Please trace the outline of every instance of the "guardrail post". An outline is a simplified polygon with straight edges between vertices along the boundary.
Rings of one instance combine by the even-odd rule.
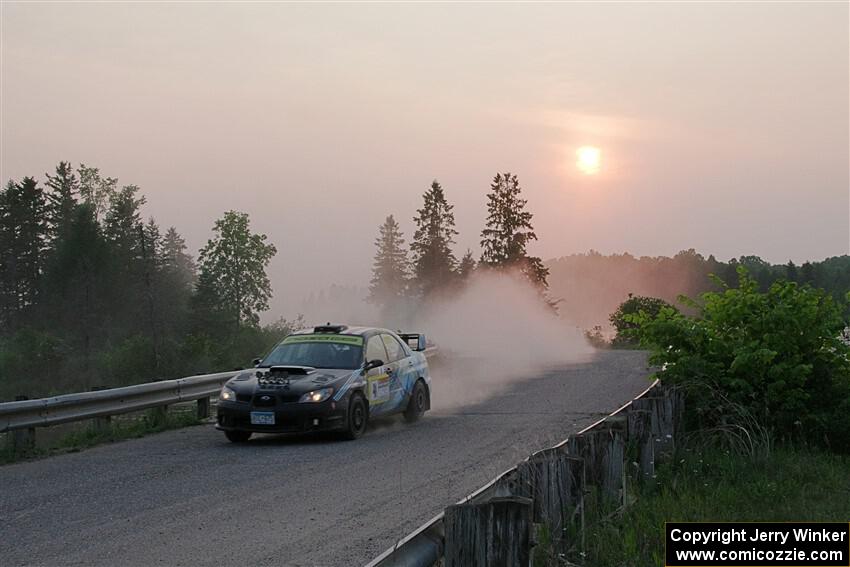
[[[151,411],[151,416],[154,424],[159,425],[165,423],[167,417],[168,405],[153,407]]]
[[[460,504],[448,507],[445,512],[444,522],[445,528],[444,567],[504,567],[527,566],[530,562],[533,540],[532,499],[520,497],[505,497],[492,499],[480,504]]]
[[[93,417],[92,425],[93,431],[97,434],[102,434],[109,431],[111,428],[111,416],[108,415]],[[104,386],[93,386],[90,391],[102,391],[108,389]]]
[[[197,418],[202,420],[203,419],[208,419],[210,416],[210,397],[206,396],[197,400]]]
[[[36,437],[35,428],[25,428],[12,431],[10,436],[11,448],[13,453],[19,453],[29,451],[35,447]],[[20,395],[15,396],[15,401],[25,401],[29,399],[28,396]]]

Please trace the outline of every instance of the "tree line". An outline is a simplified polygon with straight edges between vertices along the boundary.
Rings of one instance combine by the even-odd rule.
[[[290,325],[285,321],[260,328],[258,314],[267,309],[272,287],[264,269],[277,251],[264,235],[251,233],[248,215],[229,210],[213,225],[213,237],[200,251],[197,260],[187,252],[185,241],[174,226],[163,230],[153,218],[143,220],[141,210],[146,201],[137,185],[120,185],[118,179],[103,175],[98,168],[61,162],[42,184],[32,177],[9,181],[0,192],[0,400],[21,394],[35,396],[97,386],[115,386],[229,368],[242,364],[273,343]]]
[[[731,287],[738,286],[738,267],[745,268],[760,292],[766,292],[774,282],[787,281],[825,290],[838,302],[843,303],[850,288],[850,255],[836,256],[818,262],[808,261],[798,265],[792,262],[774,264],[754,255],[747,255],[721,262],[712,255],[705,256],[690,248],[671,256],[637,257],[627,253],[604,255],[595,251],[556,258],[545,262],[550,271],[549,282],[552,296],[558,298],[560,312],[581,328],[590,329],[597,325],[606,326],[609,317],[630,295],[660,298],[673,305],[679,305],[678,299],[682,295],[697,297],[706,292],[721,292],[723,288],[713,276]]]
[[[548,299],[548,270],[539,257],[529,255],[527,248],[530,242],[537,239],[532,223],[532,213],[526,210],[527,200],[522,198],[521,187],[517,175],[508,172],[495,174],[487,196],[488,217],[481,233],[481,255],[477,261],[470,249],[459,260],[453,249],[457,233],[453,210],[440,183],[435,179],[422,196],[422,207],[418,209],[413,219],[415,228],[410,245],[406,246],[404,235],[393,215],[389,215],[379,228],[369,290],[369,301],[383,308],[385,313],[390,313],[413,301],[426,303],[431,300],[457,291],[476,270],[498,270],[519,274],[538,290],[542,298],[554,308],[554,302]]]

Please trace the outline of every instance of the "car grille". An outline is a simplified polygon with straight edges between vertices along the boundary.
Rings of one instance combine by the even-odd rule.
[[[273,407],[279,403],[283,404],[288,403],[293,403],[298,402],[302,394],[294,393],[275,394],[271,393],[262,393],[260,394],[255,394],[252,400],[249,396],[246,401],[252,401],[254,407]]]

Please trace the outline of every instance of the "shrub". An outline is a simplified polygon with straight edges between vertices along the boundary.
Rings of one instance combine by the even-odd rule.
[[[627,300],[621,303],[615,312],[610,315],[609,319],[615,330],[616,334],[612,341],[613,347],[635,346],[639,341],[635,335],[638,325],[631,316],[643,313],[650,318],[656,318],[663,308],[667,308],[677,311],[672,305],[661,299],[630,294]]]
[[[698,317],[689,317],[664,306],[655,317],[644,311],[625,317],[636,329],[641,345],[651,348],[651,362],[663,368],[657,375],[665,382],[683,385],[689,389],[689,404],[699,427],[716,427],[725,417],[716,411],[716,398],[705,392],[720,392],[730,403],[744,408],[764,426],[781,438],[811,440],[845,452],[850,451],[850,348],[839,339],[844,326],[842,308],[821,290],[785,281],[774,283],[765,294],[758,292],[758,283],[739,266],[739,287],[722,291],[704,293],[699,302],[681,298],[698,311]]]

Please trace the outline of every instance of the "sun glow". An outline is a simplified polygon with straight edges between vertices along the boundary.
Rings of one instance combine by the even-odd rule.
[[[587,175],[592,175],[598,173],[600,169],[601,159],[599,148],[591,146],[582,146],[576,150],[577,159],[576,164],[577,168]]]

